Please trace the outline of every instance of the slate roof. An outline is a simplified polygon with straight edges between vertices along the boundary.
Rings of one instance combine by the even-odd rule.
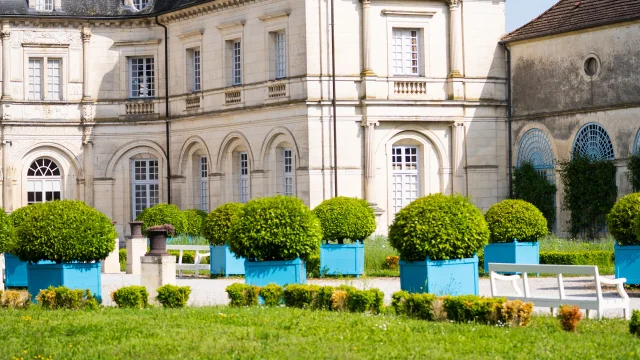
[[[150,16],[202,3],[213,1],[214,0],[150,0],[150,5],[141,11],[137,11],[129,7],[126,7],[123,0],[62,0],[61,5],[63,11],[35,11],[28,6],[28,0],[0,0],[0,16],[23,16],[28,17],[32,16],[55,17],[98,17],[102,18],[117,17],[129,17]]]
[[[554,6],[527,24],[504,36],[501,42],[505,43],[551,35],[616,23],[640,19],[640,0],[560,0]]]

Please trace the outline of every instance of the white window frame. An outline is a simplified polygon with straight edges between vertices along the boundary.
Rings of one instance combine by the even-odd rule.
[[[231,77],[233,86],[237,86],[242,85],[242,44],[241,39],[236,39],[232,41],[231,48],[231,72],[232,70]]]
[[[240,203],[244,203],[249,202],[250,196],[249,160],[247,152],[238,152],[238,169],[239,181],[238,185],[239,187]]]
[[[160,186],[159,181],[160,175],[159,160],[155,159],[133,159],[131,162],[131,175],[132,217],[135,220],[138,215],[146,208],[152,207],[160,202]],[[138,212],[137,205],[138,205],[137,201],[138,197],[136,196],[137,186],[144,187],[144,198],[140,197],[140,199],[144,199],[144,204],[143,202],[142,207]],[[136,167],[137,163],[144,164],[144,179],[136,179],[136,169],[141,167]],[[154,191],[157,195],[153,198],[152,191]],[[152,173],[150,169],[155,169],[155,173]],[[155,174],[155,176],[149,176]]]
[[[141,11],[145,9],[149,4],[151,0],[133,0],[132,3],[136,10]]]
[[[27,199],[27,204],[32,204],[61,199],[63,199],[62,170],[58,164],[53,160],[49,158],[38,158],[32,161],[27,172],[27,191],[26,195]],[[57,175],[53,174],[49,175],[29,175],[29,172],[34,164],[42,166],[45,162],[49,162],[50,165],[54,165],[58,173]],[[29,192],[37,193],[41,193],[41,201],[35,200],[29,200]],[[46,192],[52,192],[52,199],[47,200]],[[52,173],[54,168],[50,166],[46,166]],[[58,193],[57,199],[54,193]]]
[[[28,58],[28,87],[27,100],[43,100],[44,87],[43,76],[44,72],[43,67],[43,58]],[[38,68],[36,70],[36,63]]]
[[[201,56],[201,52],[200,48],[195,48],[192,53],[193,79],[193,92],[197,92],[201,91],[202,70],[201,65],[202,67]]]
[[[54,1],[52,0],[35,0],[35,9],[38,11],[53,11],[54,9]]]
[[[59,101],[63,100],[63,91],[64,75],[63,70],[64,59],[60,56],[29,56],[27,62],[27,85],[26,100],[41,101],[47,100],[54,101]],[[55,63],[58,63],[57,76],[54,74],[54,70],[50,66]],[[39,63],[39,71],[31,67],[34,63]],[[34,83],[37,77],[39,84]],[[57,83],[52,83],[52,80],[57,80]],[[38,92],[34,92],[37,86]]]
[[[295,196],[295,186],[294,167],[294,163],[293,150],[288,148],[282,149],[283,169],[283,194],[286,196]]]
[[[62,59],[56,58],[47,58],[47,66],[46,68],[47,78],[46,84],[47,94],[46,98],[49,100],[62,100]],[[53,67],[57,64],[57,68]]]
[[[391,149],[391,212],[393,216],[404,207],[414,200],[420,197],[421,192],[420,173],[421,169],[420,156],[420,146],[393,145]],[[407,161],[407,156],[415,156],[415,161]],[[409,182],[405,179],[415,176],[415,182]],[[399,182],[395,180],[399,177],[403,180]],[[410,187],[415,185],[415,190]],[[393,168],[399,165],[399,169]]]
[[[208,159],[206,156],[201,156],[199,159],[199,167],[198,167],[200,178],[199,184],[200,184],[199,190],[200,204],[200,209],[206,212],[209,212],[209,201],[208,166],[209,168]]]
[[[286,32],[283,30],[274,33],[275,39],[275,76],[276,80],[282,79],[287,77],[287,63],[286,59],[287,55],[286,40]]]
[[[422,50],[421,43],[421,32],[419,28],[409,28],[395,27],[392,29],[391,48],[391,65],[393,76],[420,76],[421,71],[421,54]],[[407,47],[412,48],[408,51]]]
[[[128,95],[130,99],[150,99],[155,98],[156,92],[156,79],[155,58],[152,56],[138,56],[134,57],[129,57],[127,61],[128,65],[128,82],[129,86]],[[138,96],[134,95],[134,79],[141,78],[137,76],[134,77],[134,66],[139,66],[143,65],[142,88],[138,85]],[[142,60],[142,64],[135,63],[140,60]],[[151,64],[151,70],[146,68]],[[151,77],[147,72],[152,71]]]

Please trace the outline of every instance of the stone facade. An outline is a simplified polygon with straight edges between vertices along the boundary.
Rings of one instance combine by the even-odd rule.
[[[36,159],[51,159],[60,169],[61,198],[81,199],[116,220],[120,236],[128,234],[127,223],[134,218],[136,161],[157,159],[158,180],[151,179],[159,201],[167,203],[170,183],[171,201],[184,209],[204,207],[210,210],[223,203],[242,200],[241,181],[252,198],[292,192],[312,207],[334,195],[332,68],[336,69],[337,148],[338,194],[365,198],[377,208],[379,232],[384,233],[404,199],[438,192],[467,194],[483,210],[508,195],[505,56],[498,42],[504,33],[504,0],[388,1],[335,1],[336,61],[332,64],[330,2],[322,0],[277,0],[235,1],[216,0],[162,14],[157,19],[167,27],[168,41],[169,117],[165,110],[165,33],[154,17],[77,19],[2,17],[1,115],[2,119],[2,204],[8,212],[27,204],[36,177],[28,169]],[[50,59],[60,60],[60,98],[32,100],[33,59],[40,59],[44,68]],[[418,64],[416,76],[398,76],[394,68],[394,30],[405,30],[416,39]],[[143,90],[153,89],[153,97],[132,98],[132,59],[154,59],[144,63],[145,71],[153,69],[153,83]],[[398,172],[392,153],[413,150],[415,164],[403,165],[407,173]],[[285,77],[278,76],[278,37],[284,36]],[[194,92],[194,51],[200,52],[200,88]],[[293,170],[285,174],[284,150],[290,151]],[[200,158],[206,157],[208,167],[203,178]],[[41,80],[46,83],[53,72],[48,67]],[[240,55],[240,69],[234,69],[234,55]],[[284,183],[293,181],[288,191]]]

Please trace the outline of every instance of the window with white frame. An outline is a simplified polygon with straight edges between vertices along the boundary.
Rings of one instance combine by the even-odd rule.
[[[294,196],[294,181],[293,158],[292,149],[283,149],[283,162],[284,166],[283,179],[283,194],[286,196]]]
[[[281,79],[286,77],[286,39],[284,31],[280,31],[275,33],[275,61],[276,79]]]
[[[61,59],[49,58],[30,58],[28,64],[28,100],[62,100],[62,93],[61,89],[62,81],[62,63]],[[44,77],[47,81],[42,81]],[[46,63],[46,67],[42,66]]]
[[[232,65],[232,85],[242,85],[242,63],[241,48],[241,44],[240,40],[234,40],[232,44],[232,59],[231,57]]]
[[[208,180],[208,158],[203,156],[199,158],[200,183],[200,209],[206,212],[209,212],[209,203]]]
[[[133,209],[132,214],[134,219],[145,209],[153,206],[159,203],[159,175],[158,160],[153,159],[151,160],[133,160],[132,165],[132,198]]]
[[[130,89],[129,96],[132,98],[151,98],[155,96],[155,80],[154,57],[137,57],[135,58],[129,58],[129,65]]]
[[[419,197],[419,149],[415,146],[394,146],[392,149],[392,157],[391,161],[392,171],[392,210],[394,215],[404,207]]]
[[[201,52],[199,48],[187,49],[186,71],[187,87],[187,91],[193,92],[197,92],[201,91]]]
[[[239,155],[239,185],[240,203],[246,203],[249,199],[249,179],[248,152],[240,152]]]
[[[53,11],[54,9],[54,0],[36,0],[35,3],[35,9],[38,11]]]
[[[31,164],[27,172],[27,204],[39,203],[61,199],[62,187],[62,181],[61,172],[57,164],[52,160],[45,158],[39,158]]]
[[[418,29],[402,29],[394,28],[392,36],[392,59],[393,75],[402,75],[419,76],[420,52],[419,40],[420,32]]]
[[[138,10],[142,10],[146,8],[150,0],[133,0],[133,3],[136,9]]]

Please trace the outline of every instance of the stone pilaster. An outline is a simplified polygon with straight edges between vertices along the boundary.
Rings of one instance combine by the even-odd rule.
[[[11,60],[10,56],[11,54],[11,48],[10,39],[11,33],[10,26],[5,23],[0,31],[0,37],[2,41],[2,100],[11,100],[10,85],[11,68],[10,64]]]
[[[362,20],[363,42],[363,54],[364,66],[363,75],[368,76],[374,76],[375,74],[373,70],[372,62],[373,56],[371,42],[371,35],[372,31],[371,26],[372,19],[371,14],[371,0],[362,0]]]
[[[449,98],[453,100],[464,100],[465,96],[464,85],[462,78],[464,78],[464,64],[462,18],[461,4],[462,0],[447,0],[450,12],[450,63],[449,86]]]
[[[92,100],[90,90],[90,82],[89,84],[91,66],[90,68],[90,41],[92,34],[92,30],[88,27],[84,27],[82,30],[83,52],[83,102],[91,102]]]
[[[376,216],[377,227],[381,228],[380,220],[384,210],[378,207],[376,189],[376,174],[375,151],[375,127],[379,125],[379,122],[369,121],[365,117],[360,125],[364,127],[364,163],[365,185],[365,198],[373,209]]]
[[[451,125],[452,141],[452,159],[453,181],[453,192],[462,195],[466,195],[465,178],[465,146],[466,128],[465,123],[457,122]]]

